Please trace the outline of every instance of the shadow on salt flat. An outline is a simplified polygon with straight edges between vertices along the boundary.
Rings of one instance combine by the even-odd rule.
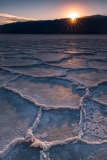
[[[85,109],[86,113],[85,121],[83,122],[84,124],[83,131],[84,133],[82,138],[89,141],[99,141],[106,140],[107,138],[107,110],[106,106],[104,106],[92,101],[93,100],[86,100],[84,104]]]
[[[71,110],[73,111],[67,110],[51,110],[49,111],[43,111],[42,117],[40,122],[35,132],[34,133],[35,137],[41,139],[42,141],[44,140],[48,141],[63,140],[69,138],[71,138],[78,135],[79,127],[80,114],[79,116],[80,111],[78,110]]]
[[[24,143],[23,144],[17,145],[5,156],[2,158],[0,160],[39,160],[40,158],[40,152],[39,154],[40,150],[41,149],[36,148],[32,148],[28,147],[30,146],[30,144]]]
[[[21,136],[25,136],[25,134],[28,128],[32,126],[34,122],[36,117],[37,117],[38,112],[37,107],[23,99],[19,96],[18,95],[4,89],[1,89],[0,92],[0,150],[2,149],[13,140]]]
[[[103,104],[103,103],[107,105],[107,82],[103,83],[99,85],[98,86],[91,89],[90,95],[92,99],[98,102]],[[105,76],[106,78],[106,75]]]
[[[107,144],[99,145],[91,145],[80,142],[78,142],[74,144],[73,143],[69,143],[66,145],[60,145],[53,147],[49,150],[50,154],[50,159],[53,160],[106,160],[107,154],[106,150],[107,146]]]

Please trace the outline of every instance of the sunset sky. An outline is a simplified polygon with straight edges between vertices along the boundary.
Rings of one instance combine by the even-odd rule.
[[[92,15],[99,14],[103,15],[107,15],[107,0],[0,0],[0,24],[2,24],[14,22],[18,21],[35,20],[44,20],[64,18],[68,18],[70,14],[70,13],[75,12],[78,14],[78,17]]]

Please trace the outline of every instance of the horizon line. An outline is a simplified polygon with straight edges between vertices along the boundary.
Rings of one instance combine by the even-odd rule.
[[[65,18],[67,17],[63,18],[59,18],[51,19],[41,20],[43,19],[39,20],[40,19],[27,18],[15,16],[10,15],[12,16],[12,18],[16,17],[14,18],[18,17],[20,20],[19,21],[15,21],[6,23],[0,24],[0,26],[11,24],[18,23],[31,22],[44,21],[52,21],[59,20],[68,19],[72,19],[69,17]],[[107,15],[96,14],[94,15],[90,15],[77,17],[76,19],[84,18],[88,17],[97,16],[102,16],[107,17]],[[5,13],[5,15],[6,15],[6,14]]]

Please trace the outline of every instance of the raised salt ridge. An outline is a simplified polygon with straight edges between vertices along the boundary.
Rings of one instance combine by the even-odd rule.
[[[65,84],[68,82],[64,81],[64,83],[62,80],[62,86],[58,80],[56,79],[51,80],[53,79],[48,80],[48,79],[43,81],[30,78],[27,79],[27,77],[21,77],[23,78],[19,78],[13,82],[7,85],[8,89],[12,90],[15,89],[17,93],[18,93],[24,96],[29,97],[37,104],[39,104],[47,109],[49,108],[52,109],[65,108],[73,109],[78,108],[80,101],[81,98],[84,92],[79,95],[77,88],[71,84]]]
[[[14,72],[16,72],[20,74],[23,74],[28,75],[34,77],[56,77],[54,76],[58,77],[56,76],[61,76],[65,74],[65,72],[66,71],[57,69],[49,68],[45,68],[41,67],[43,68],[37,67],[32,67],[28,68],[27,66],[27,68],[23,68],[22,66],[22,68],[12,67],[10,70]]]
[[[0,87],[1,87],[12,79],[15,78],[16,74],[9,73],[7,70],[7,72],[2,70],[0,70]]]
[[[36,107],[23,99],[18,95],[4,89],[1,89],[0,92],[0,150],[4,149],[6,145],[7,145],[13,140],[19,137],[23,137],[24,136],[27,129],[32,126],[34,122],[36,117],[37,117],[37,113],[38,111]]]
[[[70,58],[70,59],[60,63],[56,64],[53,65],[56,66],[64,68],[88,68],[88,67],[85,60],[84,59],[74,58]]]
[[[65,79],[77,81],[77,82],[86,86],[87,86],[91,87],[99,83],[99,82],[106,81],[107,81],[107,74],[104,73],[106,72],[100,72],[102,71],[96,72],[95,71],[93,72],[89,71],[91,72],[82,73],[80,70],[80,73],[72,73],[68,74],[66,78]]]
[[[79,127],[79,110],[69,111],[71,110],[53,110],[51,111],[44,111],[43,116],[42,114],[41,120],[38,126],[34,132],[35,137],[40,139],[44,141],[45,140],[49,141],[62,140],[66,139],[70,137],[74,137],[78,135]]]

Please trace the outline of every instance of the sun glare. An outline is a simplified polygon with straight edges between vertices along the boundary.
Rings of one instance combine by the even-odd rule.
[[[67,33],[77,33],[81,31],[81,25],[83,27],[84,26],[86,28],[82,23],[82,21],[80,17],[79,19],[80,15],[78,11],[78,13],[74,11],[70,12],[68,12],[69,14],[68,13],[68,18],[65,19],[62,23],[63,23],[63,27],[67,29],[66,30],[69,32]]]
[[[78,16],[79,15],[75,12],[73,12],[69,14],[69,18],[70,18],[74,21]]]

